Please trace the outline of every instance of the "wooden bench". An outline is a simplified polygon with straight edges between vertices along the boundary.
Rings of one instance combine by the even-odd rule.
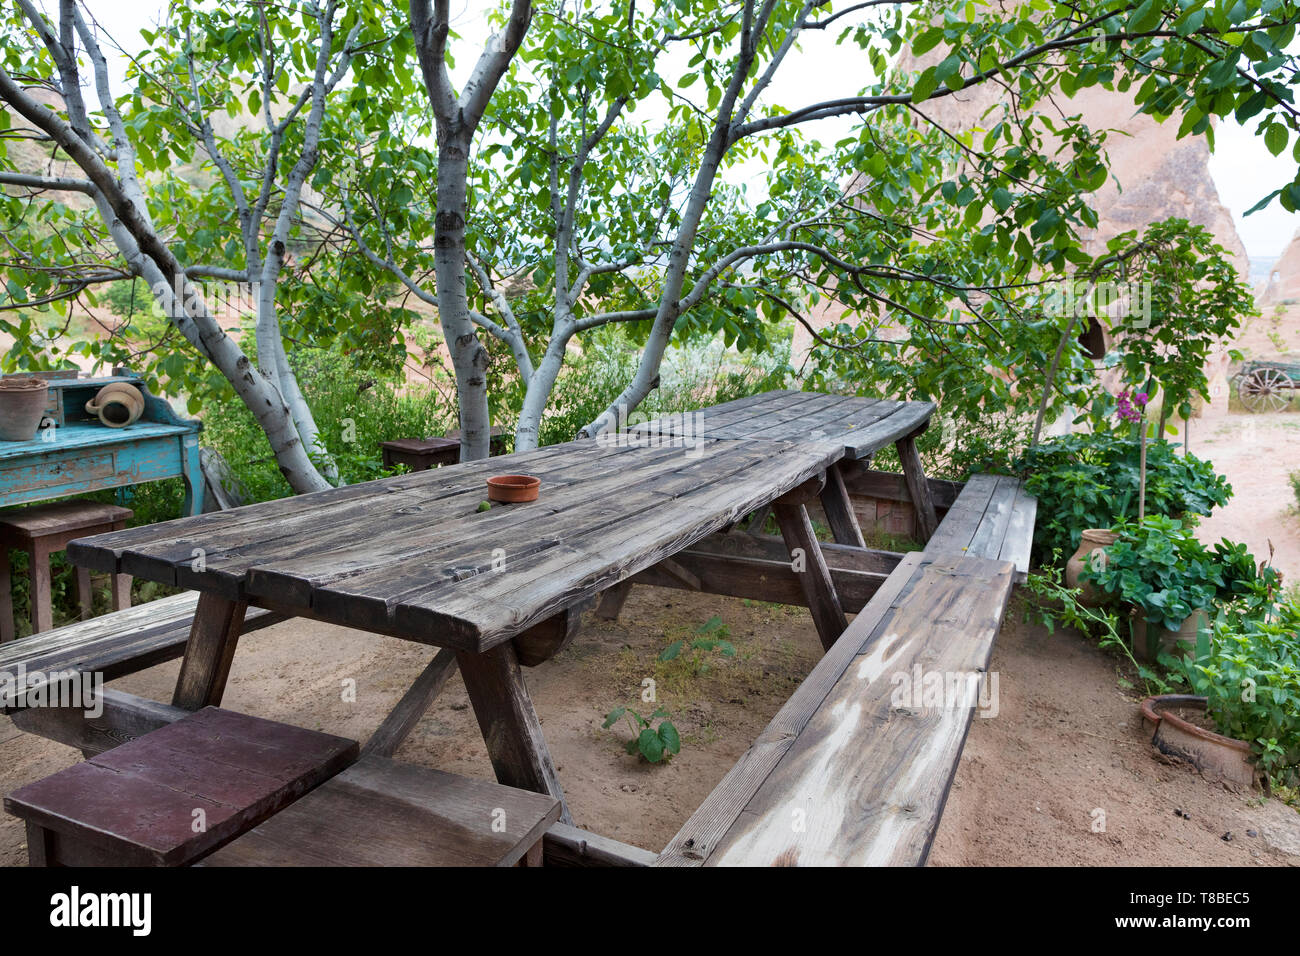
[[[547,828],[558,820],[562,808],[556,798],[509,787],[497,783],[399,763],[383,757],[368,756],[207,858],[201,866],[476,866],[542,865],[542,840]]]
[[[196,592],[189,591],[0,645],[0,712],[7,713],[21,705],[17,698],[19,674],[24,675],[28,696],[71,673],[98,673],[107,681],[182,656],[191,629],[198,597]],[[250,607],[245,617],[244,632],[259,629],[282,619],[271,611]]]
[[[926,555],[967,554],[1008,561],[1015,565],[1015,581],[1022,584],[1027,578],[1037,506],[1036,499],[1024,489],[1023,482],[1013,476],[973,475],[962,488],[925,548]]]
[[[984,673],[1013,585],[1013,564],[968,554],[937,556],[913,552],[904,557],[887,580],[756,741],[659,855],[656,865],[920,865],[926,860],[972,716],[971,676]],[[957,684],[939,706],[924,696],[928,675]]]
[[[359,748],[356,741],[209,706],[144,736],[26,786],[5,797],[6,811],[27,821],[29,862],[35,866],[178,866],[191,864],[265,819],[357,760]]]

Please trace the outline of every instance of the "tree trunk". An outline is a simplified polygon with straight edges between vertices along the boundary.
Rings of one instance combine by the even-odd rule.
[[[439,151],[435,232],[435,276],[440,324],[451,356],[457,387],[461,434],[461,461],[487,458],[490,452],[490,425],[486,374],[489,363],[489,355],[477,336],[470,314],[465,267],[465,219],[467,211],[467,183],[470,136],[459,130],[453,135],[439,137]]]

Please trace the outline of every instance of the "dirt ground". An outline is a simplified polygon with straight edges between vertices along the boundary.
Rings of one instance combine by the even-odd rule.
[[[1118,689],[1115,661],[1071,634],[1049,635],[1023,621],[1014,603],[991,664],[1000,674],[1000,714],[975,721],[930,861],[937,865],[1092,864],[1300,864],[1300,814],[1277,802],[1211,785],[1190,768],[1159,763],[1140,732],[1136,698]],[[575,818],[582,827],[649,849],[661,848],[759,733],[819,657],[819,645],[806,610],[650,588],[637,588],[617,623],[590,621],[569,649],[526,675]],[[224,704],[236,710],[365,740],[428,659],[428,650],[396,640],[294,620],[247,636],[236,656]],[[408,762],[487,778],[492,771],[461,682],[454,677],[396,757]],[[682,752],[667,765],[650,766],[623,753],[624,725],[602,730],[603,717],[617,704],[637,705],[643,679],[653,678],[659,704],[670,712],[683,737]],[[72,749],[18,731],[6,720],[0,728],[0,792],[47,775],[80,759]],[[711,651],[658,662],[658,653],[676,638],[689,638],[716,615],[736,653],[731,659]],[[112,686],[156,699],[168,699],[179,666],[172,662],[114,682]],[[17,819],[0,819],[0,864],[17,865],[25,861],[24,833]],[[1091,832],[1094,809],[1106,812],[1106,832]],[[349,680],[356,680],[355,703],[345,699]]]

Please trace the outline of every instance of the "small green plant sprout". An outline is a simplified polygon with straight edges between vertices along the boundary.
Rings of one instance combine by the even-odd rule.
[[[619,705],[610,711],[602,725],[603,729],[610,729],[621,719],[625,720],[633,736],[624,745],[626,752],[631,755],[638,753],[651,764],[663,762],[680,752],[681,743],[678,731],[668,718],[668,713],[662,709],[658,709],[647,718],[636,711]],[[658,720],[658,726],[653,725]]]
[[[666,662],[676,659],[682,652],[688,646],[694,656],[698,656],[697,652],[708,653],[716,651],[724,657],[730,658],[736,656],[736,649],[732,643],[726,639],[729,635],[729,629],[718,616],[713,616],[696,630],[695,635],[701,635],[692,639],[688,645],[685,639],[679,639],[666,646],[659,656],[660,660]],[[697,670],[702,673],[708,670],[708,662],[701,662]]]

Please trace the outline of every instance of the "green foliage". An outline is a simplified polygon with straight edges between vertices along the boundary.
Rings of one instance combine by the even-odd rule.
[[[1058,552],[1049,563],[1029,573],[1025,586],[1027,618],[1034,618],[1052,634],[1059,623],[1095,640],[1100,648],[1121,654],[1130,664],[1144,683],[1146,694],[1166,693],[1170,685],[1159,670],[1136,660],[1126,638],[1121,633],[1119,616],[1111,609],[1104,607],[1091,607],[1078,603],[1082,590],[1068,588],[1063,582],[1062,559]],[[1132,686],[1127,680],[1121,677],[1121,685]]]
[[[773,347],[765,353],[750,352],[740,356],[717,339],[685,343],[668,351],[661,376],[661,384],[629,418],[632,423],[664,414],[680,412],[786,386],[788,376],[789,330],[781,337],[773,333]],[[578,430],[598,416],[621,392],[634,373],[639,356],[638,349],[623,328],[604,327],[584,337],[581,352],[571,358],[557,382],[540,430],[540,444],[545,445],[571,440]]]
[[[1262,769],[1276,776],[1300,766],[1300,605],[1291,602],[1279,605],[1271,613],[1242,616],[1222,615],[1199,641],[1196,656],[1175,662],[1176,671],[1196,694],[1208,697],[1207,711],[1222,734],[1250,742]]]
[[[1300,507],[1300,470],[1289,472],[1288,479],[1296,499],[1297,507]]]
[[[321,440],[338,465],[342,478],[350,484],[384,477],[380,442],[401,438],[420,438],[442,434],[456,427],[456,408],[435,388],[408,387],[398,376],[368,366],[364,354],[347,353],[338,348],[318,351],[301,350],[291,355],[302,389],[320,428]],[[268,442],[247,408],[240,401],[210,402],[204,407],[202,441],[223,455],[252,502],[282,497],[291,493],[275,462]]]
[[[647,718],[636,711],[619,705],[611,710],[602,725],[603,729],[610,729],[621,719],[625,720],[633,736],[623,745],[628,755],[640,753],[641,757],[651,763],[665,762],[680,752],[681,742],[677,729],[667,718],[669,713],[659,708]],[[658,725],[653,724],[658,719]]]
[[[1244,546],[1224,540],[1211,549],[1202,544],[1182,522],[1160,514],[1147,517],[1142,524],[1122,524],[1115,528],[1120,537],[1106,548],[1106,561],[1101,567],[1086,566],[1081,576],[1126,605],[1135,606],[1151,628],[1161,626],[1176,632],[1195,611],[1212,609],[1216,602],[1227,604],[1241,602],[1251,609],[1269,605],[1281,584],[1280,575],[1270,566],[1259,567]]]
[[[1140,450],[1138,440],[1121,432],[1108,430],[1094,433],[1078,433],[1051,439],[1027,450],[1016,463],[1016,471],[1026,478],[1026,489],[1039,500],[1034,539],[1035,557],[1040,563],[1054,552],[1069,556],[1078,546],[1083,529],[1109,527],[1137,516]],[[1209,514],[1213,506],[1222,506],[1232,495],[1231,485],[1214,471],[1212,464],[1189,454],[1180,456],[1174,444],[1158,439],[1147,443],[1147,469],[1146,510],[1148,514],[1186,517]]]
[[[698,675],[709,671],[708,656],[715,651],[725,658],[733,658],[736,654],[736,647],[728,640],[729,630],[719,616],[713,616],[695,631],[697,636],[690,640],[688,644],[685,638],[675,640],[660,652],[659,660],[665,662],[677,660],[685,649],[689,652],[688,670]]]

